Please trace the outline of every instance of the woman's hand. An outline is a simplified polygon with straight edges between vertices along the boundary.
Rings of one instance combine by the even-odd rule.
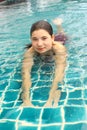
[[[57,107],[58,106],[58,102],[60,98],[61,94],[61,91],[59,90],[55,90],[57,91],[53,92],[53,94],[49,96],[49,98],[44,106],[45,107]]]

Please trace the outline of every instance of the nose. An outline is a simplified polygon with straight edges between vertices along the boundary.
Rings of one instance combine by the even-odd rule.
[[[39,47],[43,45],[43,43],[41,39],[39,39],[37,44]]]

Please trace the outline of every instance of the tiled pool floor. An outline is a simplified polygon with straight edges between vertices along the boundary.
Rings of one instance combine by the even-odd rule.
[[[84,54],[82,53],[79,58],[79,56],[77,57],[74,55],[71,57],[73,50],[75,55],[76,54],[78,48],[73,49],[68,46],[69,52],[70,53],[68,57],[68,66],[67,66],[64,80],[64,84],[61,84],[60,87],[62,92],[58,107],[54,108],[44,108],[42,107],[43,105],[46,101],[48,95],[47,92],[49,89],[49,85],[52,80],[52,73],[47,73],[50,75],[46,75],[46,80],[41,80],[43,79],[44,75],[41,74],[42,79],[38,78],[39,77],[40,77],[39,73],[35,73],[40,71],[41,66],[39,66],[39,71],[35,69],[35,71],[33,68],[32,76],[32,80],[33,82],[31,91],[32,91],[31,97],[32,101],[35,105],[39,105],[41,107],[35,108],[30,108],[26,107],[26,108],[21,107],[22,102],[20,98],[21,89],[21,81],[22,83],[21,76],[21,70],[20,68],[21,64],[21,60],[17,57],[21,57],[16,55],[16,56],[12,62],[9,57],[13,56],[10,49],[8,57],[5,62],[2,61],[0,65],[1,67],[0,72],[1,70],[0,89],[0,107],[1,105],[0,112],[0,129],[19,130],[53,130],[51,129],[60,130],[86,130],[87,126],[87,84],[86,80],[87,80],[84,68],[86,67],[86,63],[81,61],[84,59],[80,58]],[[74,58],[74,61],[71,62],[71,58]],[[47,69],[47,71],[51,70],[53,69]],[[78,61],[75,63],[77,59],[78,57]],[[18,58],[18,63],[17,61]],[[8,66],[10,65],[11,67]]]

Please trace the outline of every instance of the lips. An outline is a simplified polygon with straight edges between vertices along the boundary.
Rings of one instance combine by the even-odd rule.
[[[43,50],[45,49],[43,48],[38,48],[38,50],[42,51]]]

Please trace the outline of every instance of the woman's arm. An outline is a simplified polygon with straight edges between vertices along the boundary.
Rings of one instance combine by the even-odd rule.
[[[27,50],[24,56],[24,58],[22,68],[22,95],[23,105],[33,106],[32,105],[30,99],[30,94],[31,80],[31,74],[30,76],[32,66],[33,64],[33,57],[34,51],[32,47],[31,48]]]
[[[64,72],[66,65],[66,58],[67,54],[65,46],[64,46],[61,44],[57,42],[54,42],[53,45],[53,50],[55,54],[55,61],[56,65],[55,70],[55,74],[51,89],[50,91],[48,100],[45,106],[50,106],[48,105],[52,106],[52,101],[53,101],[55,97],[55,93],[58,92],[59,94],[56,94],[59,96],[57,97],[59,100],[60,95],[61,94],[59,90],[57,90],[58,86],[58,82],[62,82],[62,80],[64,76]]]

